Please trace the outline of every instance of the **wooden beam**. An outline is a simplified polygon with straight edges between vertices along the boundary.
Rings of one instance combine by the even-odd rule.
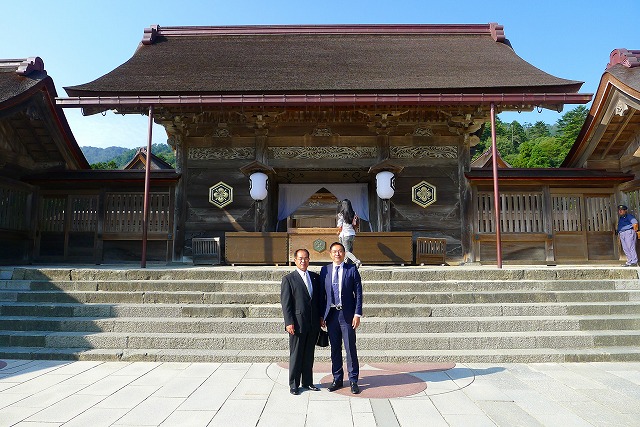
[[[622,133],[633,116],[636,110],[632,110],[623,122],[618,128],[614,136],[610,142],[609,142],[600,158],[601,160],[604,159],[609,152],[610,150]]]

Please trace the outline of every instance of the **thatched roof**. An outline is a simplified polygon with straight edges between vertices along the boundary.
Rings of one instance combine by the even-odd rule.
[[[361,25],[237,27],[153,27],[145,31],[145,38],[131,59],[100,78],[88,83],[65,88],[70,96],[182,95],[231,94],[414,93],[576,93],[583,83],[555,77],[540,70],[519,57],[511,47],[500,26],[496,24],[479,25]]]

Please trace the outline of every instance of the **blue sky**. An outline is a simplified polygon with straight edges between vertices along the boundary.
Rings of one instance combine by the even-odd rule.
[[[506,35],[518,55],[535,66],[555,76],[585,82],[580,92],[594,94],[613,48],[640,49],[640,32],[637,28],[640,0],[617,0],[608,11],[604,2],[592,0],[483,1],[451,0],[440,1],[418,0],[370,1],[352,0],[326,0],[319,2],[274,0],[270,1],[189,0],[175,1],[156,0],[151,2],[126,0],[95,1],[87,0],[32,0],[28,2],[5,2],[0,20],[0,58],[22,58],[39,55],[44,61],[46,69],[55,82],[59,96],[67,96],[63,87],[89,82],[110,71],[130,58],[142,38],[144,28],[154,24],[165,26],[210,25],[301,24],[379,24],[482,23],[497,22],[504,25]],[[66,109],[66,116],[80,146],[121,146],[131,148],[146,145],[147,118],[143,116],[98,115],[83,117],[78,109]],[[562,115],[545,110],[541,113],[504,113],[499,116],[504,121],[535,122],[540,120],[553,125]],[[166,142],[166,135],[162,127],[154,126],[154,142]],[[564,112],[575,107],[566,105]]]

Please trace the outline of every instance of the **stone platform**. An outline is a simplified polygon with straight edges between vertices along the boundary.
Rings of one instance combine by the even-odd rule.
[[[288,347],[279,301],[279,280],[293,267],[234,267],[150,266],[145,269],[126,266],[53,266],[0,268],[0,358],[108,361],[274,363],[287,361]],[[365,266],[361,268],[364,292],[364,318],[358,333],[358,349],[363,363],[507,363],[640,361],[640,283],[637,269],[616,266],[510,267],[383,267]],[[329,360],[328,350],[317,351],[317,362]]]

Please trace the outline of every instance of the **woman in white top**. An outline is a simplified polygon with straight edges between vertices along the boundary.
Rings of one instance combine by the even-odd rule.
[[[345,257],[353,263],[359,268],[361,264],[360,260],[352,253],[353,243],[356,234],[355,229],[358,221],[358,217],[353,210],[350,200],[344,199],[338,204],[337,215],[337,226],[339,230],[339,241],[345,248]]]

